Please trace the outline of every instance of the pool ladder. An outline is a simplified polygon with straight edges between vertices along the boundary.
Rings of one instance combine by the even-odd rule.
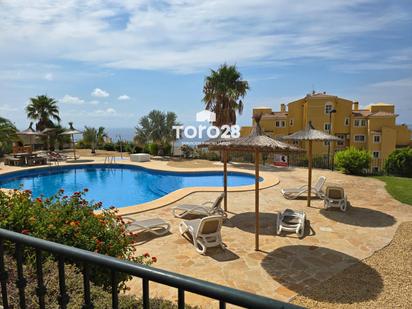
[[[106,156],[104,162],[106,164],[114,164],[116,161],[116,157],[114,156]]]

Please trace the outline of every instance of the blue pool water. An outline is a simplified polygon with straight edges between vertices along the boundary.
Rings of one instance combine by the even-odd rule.
[[[154,171],[135,166],[116,165],[91,165],[54,167],[30,170],[0,175],[0,187],[12,189],[21,187],[33,191],[33,196],[37,197],[41,195],[50,196],[56,193],[59,189],[64,188],[66,196],[85,188],[89,190],[85,197],[89,200],[102,201],[104,209],[111,206],[122,207],[152,201],[178,189],[186,187],[208,186],[215,187],[223,186],[223,176],[222,172],[179,173]],[[235,186],[250,185],[254,183],[254,175],[230,172],[228,176],[228,186]]]

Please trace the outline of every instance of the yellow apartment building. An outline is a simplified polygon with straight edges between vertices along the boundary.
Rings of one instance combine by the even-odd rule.
[[[329,149],[328,142],[313,142],[313,155],[327,157],[329,150],[332,157],[336,151],[342,150],[350,146],[367,150],[371,152],[373,159],[371,168],[379,171],[384,161],[395,148],[407,146],[411,144],[411,132],[405,124],[397,125],[394,104],[380,103],[372,104],[361,110],[358,102],[323,93],[317,93],[313,92],[298,100],[280,106],[280,111],[274,111],[269,107],[257,107],[253,108],[253,115],[262,114],[260,125],[266,134],[275,138],[287,135],[303,129],[311,121],[314,127],[341,138],[340,142],[332,142]],[[250,133],[252,126],[245,126],[240,129],[242,137]],[[305,143],[294,142],[301,147],[306,147]]]

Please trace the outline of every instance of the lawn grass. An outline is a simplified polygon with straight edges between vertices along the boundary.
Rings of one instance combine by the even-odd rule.
[[[385,187],[389,194],[391,194],[394,198],[403,203],[407,204],[412,205],[412,178],[399,177],[389,176],[376,176],[375,178],[382,180],[386,183]]]

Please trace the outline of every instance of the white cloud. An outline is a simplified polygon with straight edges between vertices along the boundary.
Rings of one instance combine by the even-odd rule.
[[[80,105],[85,103],[85,101],[79,97],[73,96],[66,94],[60,101],[63,103],[67,104],[71,104]]]
[[[99,97],[103,98],[104,97],[108,97],[109,95],[109,93],[99,88],[95,88],[91,94],[91,95],[95,97]]]
[[[112,68],[167,70],[178,72],[189,72],[207,69],[223,62],[237,63],[241,65],[260,64],[277,64],[298,59],[320,59],[350,61],[364,60],[370,57],[369,51],[362,50],[357,41],[409,19],[409,12],[398,3],[376,5],[375,0],[334,1],[312,0],[309,5],[306,1],[266,0],[212,1],[208,0],[188,1],[165,0],[160,3],[147,1],[108,2],[97,0],[85,5],[79,0],[60,0],[52,3],[43,0],[27,3],[11,0],[3,0],[1,5],[0,16],[0,42],[2,46],[0,59],[20,58],[67,60],[74,60]]]
[[[46,73],[44,77],[46,80],[50,81],[54,80],[54,76],[53,73]]]
[[[108,109],[101,110],[97,110],[92,113],[99,116],[112,116],[117,114],[117,111],[113,108],[106,108]]]
[[[99,103],[99,101],[97,100],[92,100],[88,102],[92,105],[98,105]]]
[[[127,95],[120,95],[118,98],[118,100],[128,100],[131,98]]]

